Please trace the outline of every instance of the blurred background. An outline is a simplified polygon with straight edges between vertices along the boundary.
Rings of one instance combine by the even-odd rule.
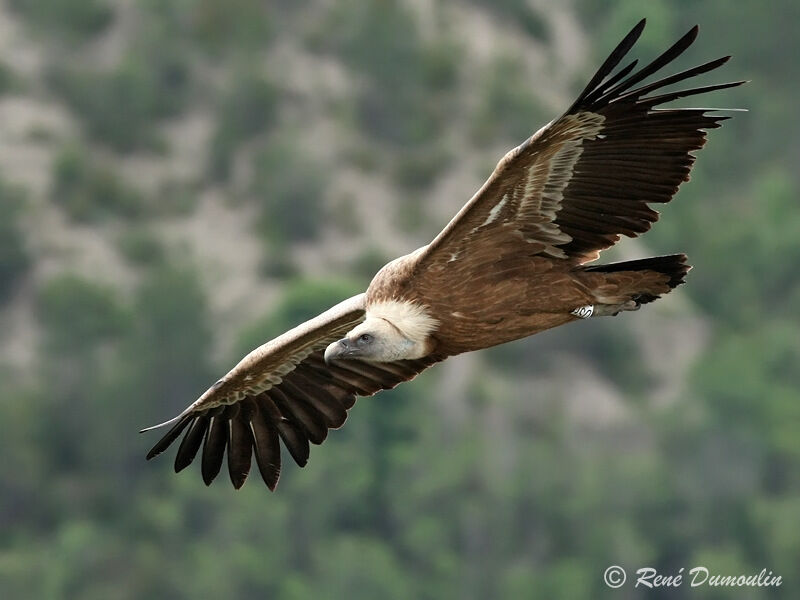
[[[0,3],[0,595],[4,599],[276,598],[427,599],[543,598],[797,598],[800,582],[800,215],[800,122],[796,114],[800,83],[800,4],[791,0],[756,2],[476,0],[302,0],[10,0]],[[686,251],[695,267],[685,287],[636,314],[577,323],[493,350],[450,360],[397,390],[358,401],[344,429],[334,431],[302,470],[286,461],[277,493],[270,494],[255,473],[239,493],[222,476],[206,489],[195,466],[176,476],[169,455],[147,464],[143,456],[158,437],[136,431],[174,415],[253,347],[364,287],[380,265],[429,241],[481,184],[502,154],[566,108],[607,54],[642,15],[650,19],[636,55],[649,60],[698,22],[701,37],[674,70],[732,53],[733,61],[703,83],[752,78],[751,85],[692,100],[694,105],[747,107],[711,137],[688,184],[644,240],[627,240],[604,260]],[[778,590],[676,589],[666,591],[607,590],[601,574],[611,564],[670,572],[701,565],[722,574],[779,573],[786,583]]]

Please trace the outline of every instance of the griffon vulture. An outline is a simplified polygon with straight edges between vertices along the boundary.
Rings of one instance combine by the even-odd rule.
[[[655,108],[673,100],[740,85],[742,81],[657,93],[660,89],[721,67],[730,57],[724,57],[647,84],[641,83],[683,53],[697,37],[697,26],[647,66],[636,71],[637,60],[615,70],[644,30],[644,19],[618,45],[568,110],[504,156],[489,178],[431,243],[382,267],[364,293],[354,296],[252,351],[177,417],[156,427],[173,425],[146,457],[155,458],[183,434],[174,463],[176,472],[186,468],[201,450],[201,475],[208,485],[220,471],[225,453],[232,484],[239,489],[248,475],[253,454],[264,482],[273,491],[281,469],[280,439],[296,463],[304,467],[309,456],[309,442],[320,445],[330,429],[342,426],[355,400],[398,385],[445,358],[522,338],[572,321],[636,310],[680,285],[690,267],[683,253],[604,265],[585,266],[624,235],[632,238],[648,230],[660,215],[649,204],[669,202],[681,183],[688,180],[696,151],[705,144],[706,130],[718,127],[725,118],[703,108]]]

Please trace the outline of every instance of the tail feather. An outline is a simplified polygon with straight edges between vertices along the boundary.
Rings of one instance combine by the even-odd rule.
[[[602,265],[584,267],[585,272],[606,273],[647,271],[654,271],[665,275],[669,277],[667,284],[670,290],[685,282],[685,277],[691,267],[687,262],[687,256],[683,254],[675,254],[628,261],[619,262]],[[638,294],[632,298],[639,304],[645,304],[655,300],[660,296],[645,291]]]

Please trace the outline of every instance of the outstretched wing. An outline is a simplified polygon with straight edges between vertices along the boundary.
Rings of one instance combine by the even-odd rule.
[[[724,57],[642,86],[635,87],[684,52],[697,37],[697,26],[647,66],[635,72],[636,60],[614,73],[616,67],[638,39],[645,25],[644,19],[619,44],[566,113],[544,127],[502,159],[486,183],[426,249],[420,259],[420,273],[448,271],[461,279],[463,268],[479,269],[488,262],[494,264],[505,257],[542,256],[568,260],[574,265],[597,259],[600,251],[616,243],[622,234],[633,237],[647,231],[659,216],[648,204],[669,202],[682,182],[688,180],[694,157],[691,152],[704,146],[707,129],[716,128],[725,117],[708,114],[715,109],[658,109],[654,107],[676,99],[739,85],[740,81],[652,95],[657,90],[718,68],[730,58]]]
[[[190,465],[201,449],[201,471],[204,482],[209,486],[220,471],[226,451],[229,474],[235,489],[242,486],[250,470],[253,454],[264,482],[272,491],[276,487],[281,470],[280,439],[298,465],[305,466],[309,455],[309,443],[320,444],[325,440],[328,430],[342,426],[357,396],[368,396],[413,378],[438,359],[433,358],[377,364],[351,360],[327,366],[323,358],[324,347],[340,338],[364,319],[364,293],[344,301],[318,316],[254,350],[183,412],[172,420],[144,431],[168,425],[173,426],[153,447],[147,455],[148,460],[163,452],[183,434],[175,459],[175,471],[179,472]]]

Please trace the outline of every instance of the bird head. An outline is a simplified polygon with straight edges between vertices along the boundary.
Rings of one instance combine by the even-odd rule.
[[[419,358],[427,353],[426,344],[409,338],[399,329],[390,322],[382,318],[370,317],[352,330],[343,338],[330,344],[326,349],[324,355],[325,362],[329,364],[335,360],[349,360],[356,359],[374,362],[387,362],[406,359]]]

